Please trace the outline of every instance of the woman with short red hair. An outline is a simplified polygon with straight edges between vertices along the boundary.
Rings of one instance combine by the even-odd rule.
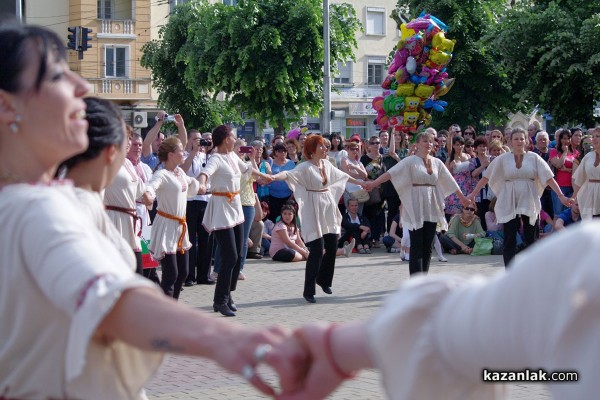
[[[344,191],[347,181],[360,185],[364,183],[355,179],[338,169],[325,158],[328,149],[322,136],[314,134],[309,136],[304,143],[303,151],[306,162],[301,163],[293,170],[281,172],[273,176],[273,180],[286,180],[291,189],[298,204],[298,217],[302,224],[303,238],[309,250],[306,266],[305,280],[303,296],[308,303],[316,303],[314,296],[316,284],[322,287],[323,291],[328,294],[333,294],[331,289],[335,265],[338,235],[340,234],[342,217],[337,206],[338,202]]]

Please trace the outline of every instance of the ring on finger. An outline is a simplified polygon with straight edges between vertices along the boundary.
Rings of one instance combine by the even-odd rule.
[[[256,348],[254,352],[254,357],[255,361],[259,364],[263,362],[268,353],[272,350],[272,346],[268,344],[261,344],[256,347]]]
[[[244,366],[242,370],[242,376],[248,381],[252,380],[252,379],[255,375],[255,371],[254,367],[248,364]]]

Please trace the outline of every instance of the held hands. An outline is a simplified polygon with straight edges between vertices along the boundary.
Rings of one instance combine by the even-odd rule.
[[[206,194],[207,191],[206,184],[203,184],[201,182],[197,193],[200,195],[202,195]]]
[[[466,207],[472,204],[476,195],[475,191],[466,196],[463,195],[459,197],[460,202],[463,207]]]
[[[571,207],[575,202],[577,200],[571,199],[573,198],[568,198],[565,196],[561,194],[559,197],[560,202],[565,206],[567,207]]]
[[[219,353],[218,357],[226,360],[217,360],[228,370],[239,373],[251,384],[263,393],[275,397],[279,400],[323,399],[332,392],[345,380],[354,376],[337,364],[332,352],[332,335],[335,325],[327,323],[315,323],[299,328],[291,334],[282,328],[274,327],[263,331],[259,334],[254,334],[239,343],[238,348],[232,350],[230,355]],[[262,363],[266,364],[276,371],[280,380],[281,393],[278,393],[261,378],[256,369]],[[235,357],[235,360],[228,360],[229,357]]]
[[[152,206],[154,201],[154,196],[151,195],[150,192],[145,192],[142,197],[142,199],[141,199],[143,204],[148,207],[148,206]]]
[[[373,189],[377,187],[374,183],[374,181],[365,181],[359,185],[365,190],[369,192],[373,190]]]

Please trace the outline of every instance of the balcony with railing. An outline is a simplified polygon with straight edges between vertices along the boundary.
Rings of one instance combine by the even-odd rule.
[[[151,80],[148,78],[137,79],[123,78],[99,78],[95,79],[87,79],[92,86],[93,92],[103,97],[111,99],[128,100],[146,100],[151,99],[151,92],[150,88]]]
[[[116,38],[135,38],[135,19],[131,0],[98,0],[97,17],[99,21],[98,32],[97,37]]]

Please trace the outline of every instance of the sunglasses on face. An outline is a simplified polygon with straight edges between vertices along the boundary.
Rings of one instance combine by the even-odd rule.
[[[382,143],[379,142],[370,142],[371,145],[378,145]]]
[[[469,207],[465,207],[464,210],[473,212],[477,211],[473,208]]]

